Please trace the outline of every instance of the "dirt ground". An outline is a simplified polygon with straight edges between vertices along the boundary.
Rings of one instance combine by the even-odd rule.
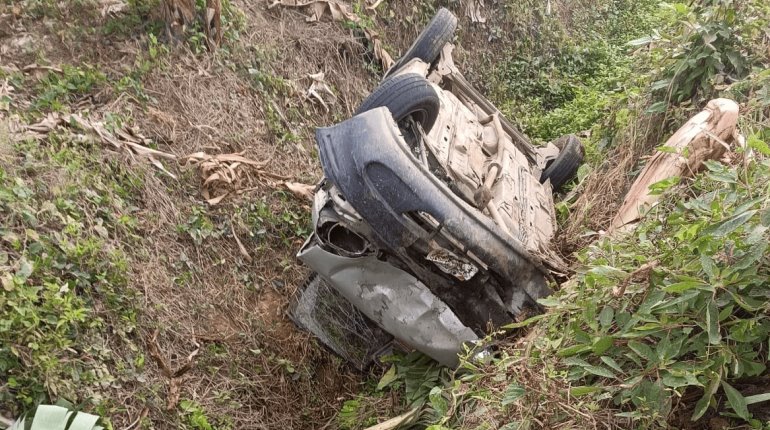
[[[3,6],[0,36],[3,66],[20,70],[30,64],[27,75],[67,65],[89,65],[103,72],[112,83],[141,67],[141,61],[153,62],[138,78],[149,100],[140,100],[130,92],[118,92],[110,85],[70,107],[73,111],[87,111],[91,118],[118,114],[163,150],[181,156],[202,151],[210,154],[237,153],[266,165],[242,181],[240,194],[230,196],[216,206],[207,207],[201,195],[200,181],[193,166],[167,166],[179,179],[172,179],[140,161],[129,160],[145,178],[139,218],[145,246],[131,256],[130,285],[142,293],[140,330],[134,337],[146,356],[143,376],[113,386],[111,397],[116,412],[110,416],[114,428],[180,428],[179,403],[167,404],[175,389],[203,410],[213,425],[234,428],[331,428],[343,401],[356,395],[365,376],[352,371],[335,357],[318,347],[308,334],[297,330],[285,315],[290,298],[307,274],[294,257],[307,230],[309,203],[286,192],[282,180],[314,184],[321,176],[311,136],[313,128],[346,117],[377,80],[368,68],[364,45],[352,32],[333,22],[307,23],[301,11],[279,8],[268,10],[266,1],[235,3],[242,15],[237,40],[228,40],[218,53],[194,52],[183,42],[172,43],[160,60],[147,60],[150,47],[166,46],[167,40],[153,46],[144,20],[128,21],[123,13],[102,15],[76,2],[51,3],[30,17],[30,3]],[[327,109],[304,96],[313,75],[321,71],[336,96]],[[192,369],[173,382],[160,369],[164,363],[172,370],[181,368],[195,350]],[[117,343],[112,347],[118,355],[131,346]],[[200,227],[196,220],[204,218],[212,224]],[[106,29],[117,26],[118,31],[105,36]]]

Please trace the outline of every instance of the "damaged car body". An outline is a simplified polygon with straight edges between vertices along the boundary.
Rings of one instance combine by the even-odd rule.
[[[537,149],[485,98],[466,81],[453,63],[451,42],[457,19],[443,8],[352,117],[336,125],[316,130],[316,140],[325,177],[317,189],[313,204],[313,232],[297,256],[314,271],[291,311],[294,321],[317,336],[326,345],[361,369],[394,343],[405,349],[416,349],[449,366],[457,365],[459,352],[492,329],[540,311],[537,300],[551,294],[548,283],[554,273],[562,272],[563,263],[549,247],[556,228],[552,188],[561,186],[575,174],[583,157],[579,140],[570,135]]]

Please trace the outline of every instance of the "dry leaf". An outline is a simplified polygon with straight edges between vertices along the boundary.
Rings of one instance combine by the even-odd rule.
[[[379,34],[373,30],[369,29],[365,29],[364,31],[367,38],[371,44],[372,48],[375,58],[379,60],[383,69],[384,70],[388,70],[394,63],[394,61],[387,51],[385,50],[383,45],[379,38]]]
[[[126,7],[126,3],[121,0],[104,0],[100,2],[101,10],[101,15],[103,18],[109,15],[116,15],[123,11]]]
[[[283,182],[287,189],[299,197],[307,198],[307,199],[312,201],[316,186],[302,183],[294,182]]]
[[[320,21],[328,12],[333,21],[343,21],[345,20],[357,23],[360,22],[360,17],[350,11],[348,5],[334,0],[329,0],[307,1],[303,2],[296,0],[275,0],[267,7],[270,9],[277,6],[307,8],[311,14],[306,19],[307,22],[311,22]],[[394,61],[384,48],[377,32],[370,29],[365,29],[364,32],[371,45],[375,56],[381,63],[384,70],[388,69],[393,65]],[[366,8],[372,10],[378,6],[381,0],[379,0]]]
[[[466,16],[474,23],[485,23],[487,19],[482,12],[483,7],[484,9],[484,4],[483,0],[468,0],[466,3]]]
[[[336,96],[325,82],[324,79],[325,75],[322,71],[318,73],[307,75],[312,81],[311,85],[308,89],[305,96],[309,99],[316,99],[324,108],[328,113],[329,108],[322,95],[326,95],[330,105],[336,102]]]

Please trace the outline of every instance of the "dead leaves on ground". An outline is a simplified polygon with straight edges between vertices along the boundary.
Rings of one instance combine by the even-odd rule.
[[[315,191],[316,186],[297,182],[290,182],[286,181],[288,182],[284,182],[284,186],[291,192],[297,196],[312,201]]]
[[[308,99],[318,101],[323,107],[327,114],[330,110],[328,105],[336,103],[336,96],[331,89],[326,83],[324,79],[326,75],[322,72],[314,74],[309,74],[308,76],[311,80],[311,84],[306,92],[305,97]],[[324,99],[324,95],[329,102],[327,103]]]
[[[203,196],[209,205],[216,205],[229,196],[251,190],[259,182],[274,186],[291,178],[262,170],[270,160],[257,161],[247,157],[242,153],[220,154],[213,155],[203,152],[198,152],[181,157],[171,153],[154,149],[149,146],[152,142],[132,127],[107,127],[103,122],[77,114],[66,114],[50,113],[36,124],[22,125],[17,119],[10,122],[12,135],[15,140],[25,140],[30,139],[43,140],[52,132],[65,129],[75,133],[78,140],[96,139],[114,150],[121,151],[146,159],[162,172],[173,179],[178,178],[166,168],[162,161],[169,161],[196,168],[200,177]],[[306,191],[299,194],[307,198]],[[297,194],[296,188],[289,191]]]
[[[21,133],[17,133],[16,139],[30,139],[41,140],[47,137],[49,133],[60,128],[68,128],[78,134],[82,139],[95,138],[108,145],[114,150],[121,150],[145,158],[162,172],[176,180],[176,176],[167,170],[160,160],[176,160],[176,155],[153,149],[148,146],[151,141],[139,133],[134,127],[113,127],[111,132],[103,122],[85,117],[79,114],[72,114],[62,115],[58,113],[50,113],[37,123],[21,127]]]
[[[184,157],[183,161],[185,165],[192,165],[197,167],[202,183],[202,193],[207,202],[211,205],[215,205],[219,203],[226,197],[232,193],[238,193],[248,190],[248,185],[253,183],[257,179],[265,177],[273,179],[288,179],[288,177],[267,172],[262,169],[270,160],[259,162],[246,157],[241,153],[212,155],[202,152],[198,152]]]
[[[355,23],[359,23],[361,19],[358,15],[352,12],[347,4],[334,0],[318,0],[312,1],[290,0],[274,0],[269,4],[268,10],[278,6],[288,7],[303,8],[310,13],[306,18],[306,22],[314,22],[321,21],[324,16],[328,14],[333,21],[346,21]],[[376,31],[366,28],[365,27],[364,34],[371,46],[374,56],[381,63],[383,70],[387,70],[395,63],[390,55],[385,49]],[[368,10],[374,10],[381,2],[381,0],[371,2],[366,8]]]

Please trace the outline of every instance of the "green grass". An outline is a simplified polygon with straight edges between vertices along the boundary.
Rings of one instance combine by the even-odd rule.
[[[95,91],[98,87],[106,82],[106,76],[97,69],[89,65],[78,66],[64,65],[61,71],[49,71],[37,85],[36,90],[38,94],[33,104],[34,109],[42,110],[62,111],[65,105],[76,102],[81,98]]]
[[[7,389],[0,393],[0,403],[4,409],[19,412],[19,407],[28,408],[51,397],[64,397],[77,403],[97,395],[102,385],[122,376],[104,364],[106,358],[129,373],[138,370],[133,355],[114,357],[108,346],[112,341],[102,338],[107,331],[118,341],[130,343],[137,323],[136,292],[127,285],[130,257],[125,248],[140,241],[135,229],[134,200],[142,183],[141,178],[114,162],[100,158],[102,152],[86,143],[77,143],[70,134],[60,134],[41,142],[31,141],[16,143],[1,141],[3,157],[0,165],[0,264],[5,268],[2,280],[3,294],[0,299],[0,372],[7,376]]]

